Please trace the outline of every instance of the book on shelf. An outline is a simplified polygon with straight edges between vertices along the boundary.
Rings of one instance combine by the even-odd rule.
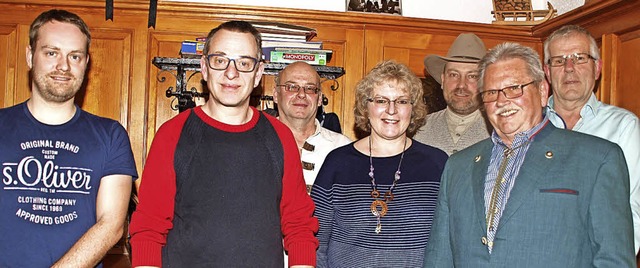
[[[203,54],[203,50],[206,37],[199,37],[194,40],[186,40],[182,42],[180,52],[181,57],[186,58],[198,58]]]
[[[324,49],[315,49],[293,48],[289,48],[275,47],[274,51],[287,53],[296,54],[308,54],[321,55],[325,55],[327,63],[329,60],[330,62],[333,52],[332,50]]]
[[[262,44],[262,48],[269,47],[273,48],[277,47],[288,48],[301,48],[318,49],[322,49],[322,42],[312,42],[306,41],[306,42],[284,41],[264,41],[263,39]]]
[[[332,54],[332,50],[322,50],[300,49],[280,49],[276,48],[276,49],[270,52],[269,61],[275,63],[290,63],[298,61],[306,62],[312,65],[326,65],[330,59]]]
[[[301,51],[307,53],[321,53],[330,54],[330,53],[321,49],[322,45],[318,44],[317,46],[309,47],[297,47],[287,46],[267,47],[263,47],[262,50],[262,59],[266,61],[270,61],[271,59],[271,52],[277,50],[281,51],[285,50],[294,51]]]
[[[283,23],[273,22],[260,22],[256,21],[250,23],[261,33],[281,34],[290,35],[294,35],[298,36],[302,35],[305,36],[306,41],[310,41],[314,37],[317,35],[317,31],[312,28],[302,26]]]
[[[263,60],[269,61],[270,59],[271,51],[273,51],[277,48],[304,49],[322,49],[322,42],[295,42],[273,41],[262,41],[262,50]]]
[[[294,53],[306,53],[325,54],[332,54],[333,52],[332,50],[326,49],[303,48],[293,48],[279,47],[275,47],[274,50],[276,51],[280,51]]]
[[[305,35],[293,35],[281,34],[265,33],[261,33],[261,37],[263,41],[292,41],[303,42],[307,41]]]

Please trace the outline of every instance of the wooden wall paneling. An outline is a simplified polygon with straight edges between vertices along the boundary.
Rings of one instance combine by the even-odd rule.
[[[16,55],[14,65],[9,68],[13,68],[13,77],[14,81],[13,88],[13,95],[11,100],[7,100],[13,105],[26,101],[31,95],[31,85],[29,81],[29,70],[26,59],[26,48],[29,44],[29,39],[28,35],[29,29],[29,25],[21,24],[17,26],[17,40],[15,50]],[[12,79],[9,76],[8,79]]]
[[[327,97],[329,101],[327,106],[325,106],[325,112],[332,112],[337,114],[341,122],[343,133],[351,138],[355,138],[353,127],[354,123],[353,109],[355,102],[355,85],[361,77],[361,73],[357,71],[362,69],[361,63],[363,56],[363,33],[362,29],[341,28],[337,26],[313,26],[318,32],[318,36],[314,39],[323,41],[323,48],[333,50],[333,55],[331,60],[328,65],[342,67],[345,71],[345,75],[335,80],[337,84],[332,81],[323,82],[323,92]],[[331,90],[331,86],[339,86],[336,91]]]
[[[92,42],[90,52],[90,62],[88,71],[85,78],[85,86],[81,92],[76,96],[76,103],[80,103],[83,109],[91,113],[110,118],[118,121],[126,128],[128,124],[128,114],[130,90],[129,78],[131,66],[130,53],[131,55],[132,32],[125,29],[120,30],[97,28],[92,28]]]
[[[640,116],[640,90],[638,89],[640,86],[640,76],[636,73],[640,72],[640,29],[620,36],[620,46],[617,65],[618,74],[616,84],[614,84],[618,97],[616,100],[616,104],[635,113],[638,116]]]
[[[600,101],[614,105],[618,105],[617,100],[619,99],[616,90],[617,86],[616,85],[618,78],[617,66],[620,40],[616,34],[607,34],[602,36],[602,40],[600,48],[601,52],[602,67],[600,77],[600,81],[596,93],[595,91],[596,96]]]
[[[171,86],[175,92],[176,87],[175,72],[162,71],[151,63],[152,57],[179,57],[179,53],[182,41],[192,39],[201,35],[201,33],[181,33],[161,32],[157,31],[150,34],[150,49],[148,52],[148,60],[149,76],[147,80],[149,89],[148,102],[149,100],[149,108],[147,112],[147,151],[157,130],[163,123],[178,114],[177,107],[177,100],[175,99],[166,97],[166,92]],[[203,77],[199,74],[195,74],[189,81],[187,85],[187,89],[196,88],[198,92],[203,92],[203,86],[200,82]],[[198,104],[202,104],[204,100],[196,99]],[[187,73],[188,77],[192,73]]]
[[[129,84],[128,121],[127,130],[129,134],[139,176],[142,175],[144,161],[147,153],[146,138],[147,121],[148,97],[149,88],[148,83],[149,78],[148,65],[150,65],[146,52],[148,51],[148,30],[144,16],[136,15],[135,17],[138,21],[132,36],[133,42],[129,56],[131,62],[129,76],[123,78],[129,80]]]
[[[0,107],[8,107],[13,105],[14,101],[13,97],[15,92],[16,68],[15,69],[18,54],[16,50],[17,36],[17,25],[0,25],[0,51],[4,51],[0,55],[0,85],[3,91],[0,95]]]
[[[356,138],[355,131],[355,116],[354,112],[355,102],[355,91],[357,83],[360,81],[365,74],[365,41],[365,32],[361,29],[348,29],[345,34],[346,40],[346,45],[344,53],[344,66],[346,74],[342,81],[339,92],[341,92],[342,103],[341,112],[337,112],[336,106],[334,109],[340,118],[342,125],[343,133],[353,140]]]
[[[422,77],[425,75],[424,70],[423,60],[429,50],[433,47],[433,43],[441,42],[433,35],[417,32],[411,32],[384,30],[379,30],[365,30],[365,36],[366,58],[365,63],[365,73],[368,73],[375,65],[384,60],[394,60],[407,65],[417,75]],[[432,50],[437,52],[433,53],[439,53],[438,49]]]
[[[26,62],[26,49],[29,39],[28,35],[30,23],[37,15],[37,10],[18,5],[0,3],[0,23],[2,30],[2,41],[8,50],[0,50],[4,55],[0,56],[7,58],[2,59],[2,63],[7,64],[0,69],[5,77],[1,80],[3,88],[3,96],[2,107],[6,107],[14,105],[27,100],[30,96],[29,71]]]
[[[374,66],[381,60],[394,59],[400,62],[407,64],[414,73],[419,76],[424,77],[428,75],[424,67],[423,60],[428,54],[446,55],[451,45],[460,32],[452,32],[444,34],[436,34],[426,31],[417,32],[414,30],[410,31],[394,30],[366,30],[366,36],[365,40],[366,48],[366,70],[370,70]],[[479,32],[475,32],[483,41],[488,50],[496,45],[505,42],[517,42],[523,45],[532,47],[542,55],[542,45],[539,38],[524,36],[498,36],[491,30],[486,30]],[[485,32],[489,32],[488,36]]]
[[[411,70],[416,74],[420,76],[424,73],[424,69],[423,60],[426,54],[426,52],[432,43],[433,35],[421,33],[407,32],[397,32],[385,31],[382,37],[384,41],[383,56],[384,59],[394,59],[408,65]]]
[[[364,64],[364,75],[366,75],[376,64],[385,59],[384,56],[384,48],[385,46],[383,38],[384,32],[383,30],[365,30],[364,38],[364,49],[365,53]]]

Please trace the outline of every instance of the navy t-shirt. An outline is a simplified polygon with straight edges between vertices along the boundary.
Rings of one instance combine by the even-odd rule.
[[[0,267],[49,267],[69,250],[73,245],[96,221],[96,199],[101,180],[104,176],[120,174],[138,177],[127,132],[118,122],[90,114],[77,107],[74,117],[68,122],[61,125],[46,125],[36,120],[29,111],[25,102],[12,107],[0,110],[0,179]]]

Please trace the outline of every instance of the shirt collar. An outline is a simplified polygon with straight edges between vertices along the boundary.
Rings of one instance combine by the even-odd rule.
[[[521,132],[516,134],[514,139],[510,147],[512,148],[520,146],[523,143],[533,139],[533,138],[549,121],[548,117],[543,113],[543,120],[532,128],[526,131]],[[495,128],[491,135],[491,139],[494,144],[499,144],[503,146],[508,147],[502,140],[498,135]]]
[[[312,137],[314,137],[320,134],[322,126],[321,126],[319,121],[318,119],[314,119],[315,121],[315,130],[314,134],[313,134],[306,139],[308,139]]]
[[[598,111],[601,106],[601,102],[598,101],[594,93],[592,93],[587,102],[582,108],[580,112],[580,116],[585,119],[589,119],[593,118],[597,115]],[[557,114],[557,113],[554,109],[554,96],[550,96],[548,102],[548,106],[549,111],[555,114]]]
[[[459,125],[473,121],[475,121],[476,118],[481,115],[481,114],[478,108],[475,111],[468,115],[461,115],[457,114],[454,112],[447,106],[445,113],[446,119],[447,117],[447,122],[451,122],[452,125]]]

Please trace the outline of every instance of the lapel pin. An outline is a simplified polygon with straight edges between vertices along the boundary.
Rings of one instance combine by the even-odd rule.
[[[553,153],[552,151],[548,151],[545,153],[545,157],[548,159],[554,158],[553,157]]]

